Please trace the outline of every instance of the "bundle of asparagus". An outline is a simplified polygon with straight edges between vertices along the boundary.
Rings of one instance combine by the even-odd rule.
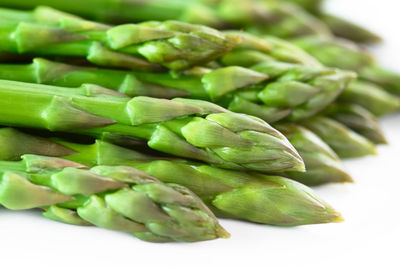
[[[361,74],[363,81],[354,81],[356,74],[348,69],[363,73],[360,69],[347,66],[343,69],[322,66],[319,60],[291,43],[265,33],[287,38],[309,35],[318,40],[335,40],[328,27],[298,6],[280,1],[188,0],[119,1],[105,0],[77,4],[73,1],[16,1],[0,0],[0,5],[35,9],[28,11],[0,8],[1,33],[0,56],[0,126],[25,127],[22,131],[11,128],[0,128],[0,204],[10,209],[42,208],[46,217],[61,222],[82,225],[95,225],[109,229],[130,232],[140,239],[157,242],[172,241],[198,241],[228,236],[212,214],[266,224],[290,226],[342,221],[341,215],[318,197],[305,185],[317,185],[333,182],[351,182],[352,178],[345,171],[340,159],[375,154],[375,144],[387,143],[375,115],[381,116],[400,108],[400,101],[378,86],[385,84]],[[46,4],[102,21],[121,21],[137,23],[112,26],[85,19],[38,4]],[[221,31],[188,22],[194,22],[222,28],[242,27],[259,35],[238,31]],[[294,43],[307,48],[303,37]]]

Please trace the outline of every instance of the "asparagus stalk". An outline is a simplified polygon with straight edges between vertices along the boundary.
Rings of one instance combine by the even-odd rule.
[[[359,46],[346,40],[327,38],[322,38],[313,36],[296,39],[295,44],[304,49],[325,65],[345,69],[356,71],[359,75],[360,79],[373,83],[396,95],[400,95],[400,75],[391,71],[382,68],[376,65],[374,57]]]
[[[20,8],[26,9],[33,8],[38,5],[47,5],[65,11],[77,14],[100,21],[104,21],[114,23],[142,21],[145,20],[178,20],[204,24],[220,28],[232,26],[249,29],[258,32],[262,32],[269,31],[272,35],[276,35],[286,37],[291,37],[308,34],[330,35],[329,29],[317,19],[295,5],[279,1],[271,0],[266,1],[262,0],[245,1],[235,0],[202,0],[196,1],[190,0],[186,1],[172,0],[135,1],[127,0],[118,1],[114,0],[93,0],[82,3],[76,0],[70,0],[66,3],[54,0],[1,0],[0,4],[4,6]]]
[[[161,65],[170,69],[178,70],[188,68],[194,65],[204,64],[228,53],[241,39],[204,26],[189,24],[176,21],[154,22],[146,22],[139,24],[126,24],[113,27],[88,21],[47,7],[39,7],[31,11],[17,11],[5,9],[0,9],[0,18],[2,22],[0,32],[2,36],[0,50],[4,52],[12,52],[22,54],[36,54],[50,56],[64,56],[85,58],[92,63],[102,66],[120,67],[130,69],[158,71],[162,70]]]
[[[387,92],[380,87],[372,83],[363,81],[352,81],[348,86],[342,93],[338,98],[340,102],[347,103],[353,103],[361,106],[376,116],[383,116],[400,110],[400,99],[397,97]]]
[[[299,6],[305,9],[311,13],[316,14],[320,12],[322,8],[322,3],[323,5],[324,0],[283,0],[289,2],[290,2]]]
[[[375,144],[387,144],[387,141],[381,129],[377,118],[367,110],[361,106],[354,104],[334,104],[329,107],[325,112],[326,115],[343,124],[352,130],[363,136]]]
[[[272,61],[259,64],[250,69],[237,66],[224,67],[213,70],[203,68],[194,70],[190,73],[184,73],[177,75],[173,73],[151,73],[131,72],[83,67],[58,63],[36,58],[31,65],[0,65],[0,78],[7,79],[71,87],[78,86],[84,83],[91,83],[113,89],[130,96],[142,95],[171,98],[176,96],[210,100],[234,112],[244,113],[258,117],[268,122],[275,122],[285,118],[292,121],[297,121],[312,116],[332,103],[354,77],[352,73],[321,67],[312,67]]]
[[[357,43],[374,43],[381,42],[382,38],[377,34],[368,29],[365,28],[355,23],[334,15],[325,13],[321,13],[318,17],[326,24],[335,35],[341,38],[347,39]]]
[[[380,36],[373,32],[359,25],[340,17],[330,14],[325,13],[322,7],[323,0],[284,0],[290,2],[299,6],[305,9],[314,15],[327,25],[332,32],[337,36],[343,38],[359,43],[372,43],[379,42],[382,40]]]
[[[178,20],[193,23],[215,26],[220,26],[224,24],[212,8],[198,1],[164,0],[138,1],[130,1],[125,0],[121,1],[111,0],[92,0],[81,2],[75,0],[69,1],[47,0],[20,0],[16,1],[8,0],[1,0],[0,3],[3,6],[25,9],[31,9],[37,6],[42,5],[50,6],[64,11],[73,13],[93,20],[116,24],[146,21],[149,20]]]
[[[197,196],[183,186],[172,184],[164,184],[152,177],[134,168],[123,166],[97,166],[90,169],[84,165],[58,158],[33,155],[22,155],[22,160],[18,162],[0,161],[0,204],[9,209],[16,210],[22,210],[36,208],[44,209],[43,215],[48,218],[66,223],[81,225],[94,225],[112,230],[128,232],[143,240],[155,242],[178,241],[199,241],[229,236],[225,230],[220,226],[211,212]]]
[[[233,48],[232,51],[222,57],[221,62],[224,65],[236,65],[245,67],[249,67],[267,61],[280,61],[317,67],[322,67],[322,64],[313,57],[302,49],[291,43],[275,36],[265,35],[261,37],[246,32],[235,30],[224,31],[224,32],[235,36],[241,37],[242,41]]]
[[[353,181],[349,174],[345,170],[341,161],[334,151],[323,141],[319,137],[309,130],[299,125],[286,123],[275,125],[275,127],[284,134],[297,150],[305,162],[306,168],[306,172],[302,173],[298,172],[288,172],[281,174],[283,175],[307,185],[312,186],[330,183],[336,183],[351,182]]]
[[[374,144],[370,141],[347,127],[339,122],[323,116],[317,116],[307,120],[301,123],[307,128],[311,130],[316,134],[336,152],[339,157],[344,158],[350,158],[361,157],[369,155],[374,155],[377,153]]]
[[[101,137],[112,135],[134,137],[146,140],[151,148],[167,153],[207,162],[224,168],[257,170],[262,172],[291,170],[296,171],[304,171],[304,164],[297,152],[284,136],[260,119],[242,114],[232,113],[214,104],[200,100],[184,99],[169,100],[146,97],[125,98],[112,95],[106,89],[85,85],[79,88],[69,88],[0,80],[0,124],[5,125],[38,128],[56,131],[78,132]]]
[[[28,135],[11,128],[1,128],[0,133],[0,140],[7,140],[4,146],[0,146],[0,159],[14,160],[25,153],[33,153],[41,155],[55,154],[74,161],[91,166],[98,165],[123,165],[136,168],[167,183],[175,183],[183,185],[189,188],[204,200],[215,213],[220,216],[237,218],[265,224],[286,225],[295,225],[341,221],[340,215],[324,202],[317,197],[310,189],[296,182],[282,177],[220,169],[206,165],[180,160],[166,160],[146,155],[102,141],[98,140],[93,144],[87,145],[58,140],[50,140]]]
[[[246,33],[234,31],[229,31],[229,33],[242,37],[244,41],[233,49],[233,51],[222,57],[221,62],[226,65],[235,65],[249,67],[265,62],[276,61],[280,61],[291,62],[308,66],[312,66],[315,68],[321,68],[321,64],[316,59],[297,47],[283,40],[275,38],[266,37],[262,38]],[[374,115],[382,116],[400,109],[400,100],[390,93],[386,92],[382,87],[370,82],[357,80],[349,83],[340,95],[340,101],[359,104],[371,111]],[[352,56],[345,53],[340,67],[346,67],[346,60],[352,62]],[[323,51],[321,57],[328,53]],[[318,53],[317,47],[315,48]],[[342,55],[337,56],[342,57]]]

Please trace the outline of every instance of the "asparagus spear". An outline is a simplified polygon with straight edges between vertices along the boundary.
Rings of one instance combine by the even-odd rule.
[[[322,4],[324,0],[283,0],[285,1],[293,3],[301,7],[314,14],[318,14],[321,10],[322,8]]]
[[[247,28],[254,31],[263,32],[267,30],[273,35],[288,37],[310,34],[330,35],[329,29],[321,22],[297,6],[289,3],[284,3],[280,1],[270,0],[266,1],[262,0],[245,1],[235,0],[204,0],[196,1],[190,0],[186,1],[172,0],[135,1],[127,0],[118,1],[114,0],[96,0],[93,4],[93,0],[82,3],[76,0],[70,0],[66,3],[54,0],[1,0],[0,4],[4,6],[22,8],[33,8],[38,5],[46,5],[97,20],[115,23],[140,21],[147,20],[179,20],[209,25],[215,27],[221,28],[233,25],[240,28]]]
[[[50,6],[64,11],[73,13],[93,20],[116,24],[146,21],[149,20],[178,20],[193,23],[215,26],[220,26],[224,24],[212,8],[198,1],[164,0],[138,1],[125,0],[121,1],[111,0],[89,0],[84,2],[80,2],[75,0],[68,1],[48,0],[20,0],[16,1],[10,0],[1,0],[0,3],[3,6],[25,9],[31,9],[41,5]]]
[[[239,42],[240,38],[226,34],[205,26],[189,24],[176,21],[154,22],[146,22],[139,24],[126,24],[113,27],[88,21],[47,7],[39,7],[32,11],[17,11],[5,9],[0,9],[0,19],[2,23],[0,29],[2,37],[0,51],[24,54],[32,54],[75,57],[82,57],[95,64],[102,66],[120,67],[132,69],[157,71],[162,70],[161,65],[176,70],[188,68],[193,65],[204,64],[227,53]]]
[[[203,68],[197,73],[190,72],[177,75],[173,73],[149,73],[131,72],[81,67],[53,62],[36,58],[31,65],[0,65],[0,78],[30,82],[65,86],[70,87],[79,86],[84,83],[92,83],[119,91],[130,96],[144,95],[158,97],[173,97],[178,96],[211,100],[232,111],[256,116],[268,122],[274,122],[285,118],[294,121],[310,117],[333,102],[346,86],[354,77],[352,73],[321,67],[311,67],[272,61],[259,64],[252,69],[235,66],[230,66],[212,70]]]
[[[306,172],[302,173],[298,172],[287,172],[282,175],[298,181],[304,184],[312,186],[335,182],[351,182],[353,181],[349,174],[345,171],[340,159],[332,149],[314,133],[299,125],[286,123],[275,125],[275,127],[284,134],[297,150],[305,162],[306,168]]]
[[[372,83],[367,82],[363,81],[352,81],[347,87],[338,98],[340,102],[347,103],[352,103],[357,104],[361,106],[369,111],[376,116],[383,116],[390,113],[400,110],[400,99],[397,97],[387,92],[380,87]]]
[[[375,147],[373,143],[362,136],[351,130],[344,125],[339,122],[323,116],[317,116],[307,120],[301,123],[316,134],[325,142],[342,158],[349,158],[360,157],[368,155],[375,155],[376,151]]]
[[[359,134],[365,137],[375,144],[388,144],[382,130],[381,129],[377,118],[367,110],[361,106],[354,104],[334,104],[329,107],[325,112],[326,115],[345,125],[346,126]]]
[[[260,37],[246,32],[235,30],[224,31],[224,32],[232,35],[241,37],[242,41],[233,48],[231,52],[222,57],[220,61],[224,65],[237,65],[245,67],[249,67],[267,61],[281,61],[289,63],[293,63],[317,67],[322,67],[322,64],[304,50],[289,42],[277,37],[268,35]]]
[[[14,160],[25,153],[33,153],[41,155],[56,155],[91,166],[98,165],[124,165],[137,168],[159,179],[164,182],[181,184],[189,188],[204,200],[215,213],[221,216],[238,218],[260,223],[280,225],[295,225],[341,221],[340,215],[320,199],[308,188],[298,183],[282,177],[220,169],[206,165],[180,160],[166,160],[146,155],[102,141],[98,140],[93,144],[87,145],[58,140],[43,139],[23,133],[11,128],[1,128],[0,133],[0,140],[8,140],[0,148],[0,159]]]
[[[237,31],[229,31],[229,33],[242,37],[244,41],[235,47],[233,51],[222,57],[221,62],[226,65],[237,65],[246,67],[250,67],[256,64],[272,64],[262,62],[279,61],[292,62],[317,68],[322,66],[316,59],[297,47],[283,40],[276,38],[265,37],[263,38]],[[400,109],[400,100],[377,85],[370,82],[356,80],[349,83],[340,95],[338,99],[342,102],[359,104],[373,113],[378,116],[382,116]]]
[[[299,6],[305,9],[314,15],[327,25],[332,32],[337,36],[343,38],[359,43],[373,43],[378,42],[382,40],[380,36],[373,32],[359,25],[340,17],[324,12],[322,6],[323,0],[284,0],[290,2]]]
[[[334,15],[325,13],[320,13],[319,17],[330,29],[335,35],[341,38],[347,39],[359,43],[374,43],[382,41],[381,37],[375,33],[355,23]]]
[[[171,100],[142,97],[126,98],[108,94],[109,90],[91,86],[83,86],[79,88],[69,88],[0,80],[0,124],[4,125],[28,127],[46,129],[53,131],[79,132],[100,137],[111,135],[134,137],[146,140],[151,148],[167,153],[203,161],[225,168],[242,169],[248,169],[260,171],[281,171],[286,170],[303,171],[305,166],[296,151],[284,136],[260,119],[242,114],[232,113],[214,104],[205,101],[188,99],[177,99]]]
[[[351,42],[346,40],[327,38],[322,38],[313,36],[296,39],[295,44],[304,49],[325,65],[339,68],[352,70],[358,72],[359,76],[362,80],[368,81],[382,87],[393,94],[400,95],[400,75],[388,70],[386,70],[376,65],[374,57],[359,46]]]
[[[128,232],[143,240],[155,242],[178,241],[199,241],[230,236],[227,232],[220,226],[211,212],[197,196],[183,186],[172,184],[164,184],[152,177],[134,168],[123,166],[97,166],[89,169],[84,165],[58,158],[26,154],[22,156],[22,160],[18,162],[0,161],[0,204],[11,210],[22,210],[36,208],[44,208],[43,215],[48,218],[67,223],[81,225],[94,225],[112,230]]]

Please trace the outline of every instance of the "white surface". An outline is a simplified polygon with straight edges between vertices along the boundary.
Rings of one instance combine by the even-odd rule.
[[[398,256],[400,235],[400,177],[399,173],[400,157],[400,115],[387,118],[383,122],[383,127],[390,142],[389,146],[379,147],[379,157],[372,157],[346,162],[346,166],[356,181],[356,184],[340,185],[332,185],[316,188],[318,193],[344,215],[345,222],[338,224],[318,225],[289,228],[281,228],[227,220],[222,220],[223,226],[227,228],[233,236],[229,239],[190,244],[153,244],[140,241],[125,234],[95,228],[79,227],[62,224],[43,219],[38,211],[14,212],[0,209],[0,266],[21,266],[149,266],[300,266],[400,266],[400,261]],[[331,0],[329,4],[330,10],[345,15],[370,27],[385,37],[387,44],[375,50],[381,62],[399,71],[400,56],[398,50],[400,46],[399,27],[399,4],[397,0]]]

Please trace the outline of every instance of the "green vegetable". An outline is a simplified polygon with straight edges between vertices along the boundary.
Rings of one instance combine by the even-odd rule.
[[[377,153],[374,144],[370,141],[364,137],[351,130],[344,125],[336,121],[326,117],[319,116],[306,120],[301,124],[312,131],[316,134],[325,142],[342,158],[349,158],[360,157],[368,155],[374,155]]]
[[[365,137],[371,141],[376,144],[387,144],[386,139],[380,126],[377,118],[367,110],[361,106],[354,104],[333,104],[325,111],[328,116],[343,124],[354,131]]]
[[[43,214],[47,218],[66,223],[81,225],[94,225],[112,230],[128,232],[143,240],[155,242],[178,241],[199,241],[230,236],[227,232],[220,226],[211,212],[197,196],[183,186],[172,184],[164,184],[152,177],[134,168],[123,166],[96,166],[89,170],[86,166],[64,159],[27,154],[22,156],[22,161],[17,162],[5,161],[0,161],[0,204],[9,209],[18,210],[41,208],[45,210]]]
[[[353,181],[349,174],[345,170],[343,165],[340,159],[330,147],[316,135],[312,132],[299,125],[286,123],[275,125],[288,139],[296,149],[304,160],[306,167],[306,172],[302,173],[298,172],[287,172],[281,175],[283,175],[307,185],[314,186],[333,182],[336,183],[351,182]]]
[[[230,112],[214,104],[205,101],[188,99],[178,99],[170,100],[145,97],[138,97],[130,98],[115,96],[115,92],[91,85],[84,85],[78,88],[69,88],[0,80],[0,125],[19,126],[46,129],[53,131],[62,131],[83,133],[99,137],[133,137],[148,141],[147,144],[153,149],[175,155],[208,162],[220,167],[243,170],[247,169],[265,172],[270,171],[304,171],[304,164],[297,152],[282,134],[260,119],[247,115]]]
[[[397,97],[387,92],[380,87],[372,83],[363,81],[352,81],[339,97],[339,101],[345,103],[352,103],[357,104],[368,110],[376,116],[383,116],[396,111],[400,110],[400,99]]]
[[[238,28],[243,28],[257,32],[268,32],[272,35],[276,35],[282,37],[290,37],[301,36],[310,34],[329,35],[330,33],[326,25],[303,10],[295,5],[276,0],[254,0],[250,1],[232,0],[218,0],[214,1],[204,0],[161,0],[143,1],[121,0],[93,0],[82,2],[75,0],[69,0],[68,2],[53,0],[2,0],[0,3],[4,6],[27,9],[36,7],[38,5],[47,5],[65,11],[77,14],[100,21],[115,23],[128,22],[128,23],[149,20],[179,20],[188,22],[205,24],[213,27],[222,28],[233,25]]]
[[[39,7],[32,11],[17,11],[5,9],[0,9],[1,33],[0,51],[22,54],[30,54],[50,56],[78,57],[86,59],[90,62],[97,65],[151,71],[162,71],[161,65],[170,69],[178,70],[188,68],[194,65],[204,64],[227,53],[239,42],[240,38],[226,34],[205,26],[173,21],[158,22],[154,21],[137,24],[126,24],[113,27],[88,21],[47,7]]]
[[[282,177],[220,169],[206,165],[179,160],[167,160],[146,155],[102,141],[98,140],[93,144],[89,145],[80,144],[57,140],[53,141],[28,135],[10,128],[1,128],[0,133],[0,139],[5,145],[0,147],[0,159],[15,160],[25,153],[33,153],[41,155],[55,154],[62,157],[91,166],[100,165],[124,165],[136,168],[167,183],[175,183],[183,185],[189,188],[204,200],[217,215],[242,219],[260,223],[280,225],[296,225],[316,223],[336,222],[341,220],[340,215],[324,202],[317,197],[309,188],[296,182]]]
[[[323,13],[319,17],[323,22],[327,24],[330,29],[336,36],[350,40],[359,43],[374,43],[382,41],[381,37],[375,33],[359,25],[345,19],[335,16],[331,14]]]
[[[130,96],[146,95],[147,96],[171,98],[177,96],[212,100],[232,111],[256,116],[268,122],[275,122],[285,118],[295,121],[312,116],[332,103],[354,77],[352,73],[329,68],[308,66],[271,61],[258,64],[251,69],[235,66],[224,67],[213,70],[203,68],[200,73],[184,73],[177,75],[173,73],[147,73],[100,69],[69,65],[36,58],[31,65],[0,65],[0,78],[6,79],[71,87],[79,86],[84,83],[91,83],[113,89]]]
[[[304,49],[319,60],[323,65],[356,71],[359,75],[360,79],[373,83],[396,95],[400,95],[400,75],[391,71],[386,70],[380,67],[376,66],[375,60],[373,56],[356,44],[346,40],[327,38],[322,38],[315,36],[313,36],[296,39],[295,44]]]

